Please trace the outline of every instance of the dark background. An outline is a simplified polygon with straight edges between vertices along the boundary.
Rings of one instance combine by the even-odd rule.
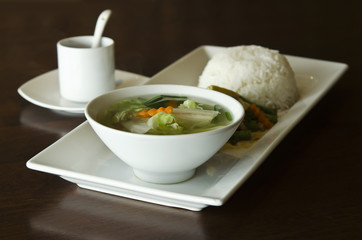
[[[9,1],[0,0],[0,225],[0,239],[358,239],[362,234],[362,201],[361,99],[362,1],[282,1],[245,1],[137,0],[131,1],[101,0]],[[348,63],[349,69],[331,90],[307,115],[270,155],[261,166],[237,192],[222,207],[209,207],[200,212],[192,212],[155,205],[84,190],[55,176],[26,169],[25,162],[82,122],[86,118],[64,116],[28,103],[17,94],[17,88],[30,79],[38,75],[57,68],[56,53],[56,42],[65,37],[93,34],[95,23],[101,11],[110,8],[113,12],[104,34],[114,39],[116,44],[116,68],[148,76],[152,76],[179,58],[201,45],[233,46],[254,44],[278,50],[284,54]]]

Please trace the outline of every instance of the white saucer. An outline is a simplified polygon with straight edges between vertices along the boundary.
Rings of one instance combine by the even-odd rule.
[[[55,69],[34,78],[25,83],[18,89],[18,93],[25,99],[30,102],[36,105],[53,110],[60,111],[73,114],[83,114],[85,109],[86,103],[79,103],[73,102],[63,99],[60,95],[58,81],[58,71],[59,70]],[[145,84],[150,78],[144,76],[132,73],[119,70],[116,70],[115,75],[116,83],[118,88],[129,86]]]

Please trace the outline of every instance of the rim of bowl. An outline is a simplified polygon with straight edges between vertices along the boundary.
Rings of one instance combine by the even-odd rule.
[[[92,121],[96,124],[101,126],[109,131],[113,131],[118,134],[122,134],[132,136],[141,136],[147,138],[153,138],[157,137],[168,138],[194,136],[195,134],[200,135],[216,133],[220,131],[234,127],[236,124],[239,125],[245,115],[245,111],[240,102],[229,96],[223,93],[212,90],[206,88],[202,88],[195,86],[182,85],[170,84],[151,84],[149,85],[144,85],[132,86],[113,90],[109,92],[103,94],[93,99],[87,104],[84,112],[86,117],[88,121]],[[199,91],[206,92],[226,98],[233,102],[238,106],[240,106],[241,111],[239,116],[235,119],[235,114],[233,114],[233,119],[231,123],[227,125],[223,126],[219,128],[207,131],[195,133],[182,134],[162,135],[145,134],[135,133],[120,130],[109,127],[101,123],[91,116],[92,115],[88,112],[93,103],[100,100],[99,99],[107,97],[109,95],[118,94],[118,92],[123,92],[131,89],[144,88],[159,88],[161,87],[166,88],[170,87],[175,88],[181,88],[196,89]],[[171,93],[167,92],[161,93],[150,93],[140,94],[129,96],[124,97],[120,96],[119,100],[129,98],[138,97],[146,95],[161,94],[172,94],[189,95],[186,93]],[[212,102],[216,104],[218,103],[212,100],[203,96],[196,96],[192,94],[190,96],[186,96],[191,98],[193,97],[201,99]],[[231,110],[230,108],[227,109]]]
[[[57,45],[62,47],[65,48],[77,50],[83,50],[84,52],[84,49],[91,50],[96,50],[97,48],[91,48],[92,43],[94,36],[90,35],[81,35],[79,36],[68,37],[63,39],[62,39],[57,42]],[[114,40],[111,38],[102,35],[101,40],[102,45],[98,48],[106,48],[111,46],[114,45]]]

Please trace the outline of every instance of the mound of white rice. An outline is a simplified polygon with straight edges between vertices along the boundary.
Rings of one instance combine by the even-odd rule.
[[[199,79],[199,87],[206,88],[211,85],[215,85],[232,90],[251,101],[264,106],[276,109],[286,109],[292,106],[298,100],[299,96],[294,73],[287,59],[277,51],[258,46],[252,45],[250,46],[240,46],[227,48],[222,52],[217,54],[210,59]]]

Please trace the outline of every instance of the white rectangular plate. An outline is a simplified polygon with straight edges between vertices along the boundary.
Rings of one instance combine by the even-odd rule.
[[[177,184],[165,185],[152,184],[141,181],[134,176],[130,167],[116,157],[100,140],[86,121],[56,142],[35,156],[26,163],[28,168],[57,175],[84,188],[115,195],[163,205],[197,211],[209,206],[219,206],[226,202],[256,169],[278,144],[308,112],[328,91],[348,68],[347,64],[290,56],[286,56],[296,74],[297,82],[301,98],[292,108],[282,114],[277,124],[250,148],[246,149],[231,147],[225,147],[207,162],[197,169],[197,173],[191,180]],[[198,79],[209,59],[215,54],[225,48],[213,46],[202,46],[193,51],[151,78],[147,84],[163,83],[189,85],[197,85]]]

